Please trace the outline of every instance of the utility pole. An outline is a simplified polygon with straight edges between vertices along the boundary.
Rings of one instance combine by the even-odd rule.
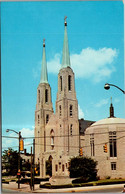
[[[12,131],[13,132],[17,134],[18,134],[19,146],[18,160],[18,170],[17,174],[18,178],[18,189],[20,189],[20,177],[21,173],[20,166],[20,151],[23,151],[23,140],[21,140],[22,136],[21,138],[21,132],[18,132],[12,129],[6,129],[6,132]],[[21,145],[21,149],[20,147]]]
[[[32,146],[31,149],[31,180],[30,187],[32,191],[33,179],[32,174],[33,176],[32,167]]]
[[[18,179],[18,189],[20,189],[20,174],[21,176],[20,171],[20,144],[21,132],[19,132],[19,151],[18,164],[18,174],[19,172]]]
[[[34,182],[35,176],[34,178],[35,168],[35,139],[33,139],[33,189],[34,191],[34,186],[35,186]]]

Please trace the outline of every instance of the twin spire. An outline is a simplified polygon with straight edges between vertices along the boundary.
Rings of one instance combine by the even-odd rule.
[[[65,26],[64,33],[64,40],[63,47],[62,62],[61,69],[64,68],[72,66],[70,64],[70,58],[69,51],[68,42],[67,27],[67,21],[66,23],[67,16],[65,16],[64,21],[65,19],[64,26]],[[41,78],[40,83],[48,83],[47,67],[46,57],[45,48],[45,38],[43,41],[43,50],[42,61],[42,65]]]
[[[64,21],[65,19],[64,26],[65,26],[64,33],[64,38],[63,49],[62,60],[62,64],[61,69],[64,68],[72,66],[70,64],[70,58],[69,51],[68,42],[67,27],[67,21],[66,23],[67,16],[65,16]]]
[[[47,70],[47,64],[46,59],[45,46],[45,39],[43,39],[43,50],[42,61],[42,65],[41,78],[40,83],[48,83],[48,79]]]

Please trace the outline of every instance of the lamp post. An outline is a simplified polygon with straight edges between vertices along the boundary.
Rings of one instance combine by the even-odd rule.
[[[110,88],[110,86],[114,86],[115,87],[124,93],[122,94],[125,94],[125,91],[120,88],[117,86],[113,84],[106,83],[104,86],[104,89],[109,90]]]
[[[17,135],[18,133],[19,138],[18,136],[19,142],[19,150],[18,163],[18,173],[20,173],[20,142],[21,136],[21,132],[16,132],[15,130],[11,129],[6,129],[6,132],[12,131],[16,133]],[[20,189],[20,176],[18,174],[18,189]]]

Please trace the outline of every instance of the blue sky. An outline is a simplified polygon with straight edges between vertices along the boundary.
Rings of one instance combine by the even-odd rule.
[[[107,82],[117,85],[123,89],[124,85],[124,36],[123,5],[122,1],[71,1],[67,2],[1,2],[1,52],[2,64],[1,68],[2,72],[2,123],[3,135],[16,136],[16,134],[10,132],[8,134],[4,131],[8,128],[13,129],[17,131],[21,131],[23,136],[33,136],[34,119],[37,93],[37,88],[40,81],[42,53],[42,46],[43,38],[46,38],[46,55],[48,66],[48,77],[52,92],[53,106],[55,110],[55,105],[57,89],[57,77],[61,62],[63,45],[64,31],[64,16],[67,16],[67,23],[68,37],[71,60],[71,65],[74,71],[76,79],[75,80],[76,91],[80,113],[80,117],[83,117],[87,120],[92,120],[97,121],[109,116],[109,112],[110,98],[112,97],[115,110],[115,117],[125,118],[124,105],[124,96],[120,91],[113,87],[108,91],[104,90],[104,84]],[[12,139],[5,139],[4,137],[3,147],[12,146],[13,142]]]

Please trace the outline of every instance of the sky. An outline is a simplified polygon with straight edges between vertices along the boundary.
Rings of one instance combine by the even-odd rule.
[[[48,73],[48,80],[51,87],[53,107],[55,111],[55,105],[57,90],[57,83],[58,73],[61,65],[64,34],[64,17],[67,16],[67,25],[69,49],[70,53],[71,66],[75,74],[75,85],[79,108],[79,118],[83,118],[87,120],[97,121],[109,117],[109,108],[111,101],[111,96],[114,107],[115,116],[121,118],[125,118],[124,101],[124,95],[118,89],[111,87],[108,91],[104,89],[105,82],[112,83],[124,89],[124,12],[123,1],[61,1],[45,2],[1,2],[1,61],[2,83],[2,135],[10,137],[17,137],[16,133],[10,132],[6,133],[6,129],[13,129],[18,132],[21,131],[22,137],[33,137],[34,135],[35,112],[37,93],[37,88],[40,82],[42,53],[42,46],[43,40],[45,37],[46,45],[46,53]],[[18,139],[14,138],[6,138],[4,137],[2,143],[3,149],[10,147],[14,149],[18,149]],[[26,149],[30,150],[31,144],[33,142],[30,138],[24,141]]]

